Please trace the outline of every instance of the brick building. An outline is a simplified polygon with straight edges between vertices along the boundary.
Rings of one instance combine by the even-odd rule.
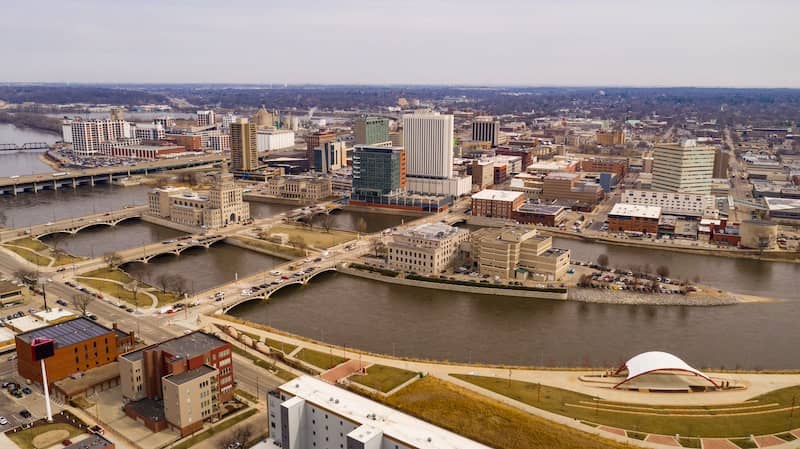
[[[521,192],[487,189],[472,195],[472,216],[478,216],[499,218],[512,219],[514,213],[526,200],[525,194]]]
[[[83,373],[93,369],[116,361],[117,355],[133,348],[134,342],[134,334],[120,331],[115,327],[110,329],[85,317],[74,319],[43,327],[17,335],[15,340],[18,359],[17,367],[19,375],[33,382],[42,384],[40,363],[33,361],[32,341],[36,338],[49,338],[55,341],[55,355],[45,360],[48,383],[53,383],[77,373]]]
[[[614,232],[638,232],[657,235],[659,227],[659,221],[661,217],[661,208],[656,206],[647,206],[618,203],[613,208],[608,215],[608,223],[609,231]]]
[[[626,159],[592,158],[581,160],[581,170],[585,172],[599,172],[614,173],[623,179],[628,172],[629,161]]]
[[[201,429],[205,421],[219,417],[222,408],[221,404],[233,398],[233,364],[230,344],[212,335],[197,331],[119,356],[121,388],[123,397],[127,402],[123,408],[129,417],[143,422],[151,431],[158,432],[169,427],[179,432],[183,436]]]

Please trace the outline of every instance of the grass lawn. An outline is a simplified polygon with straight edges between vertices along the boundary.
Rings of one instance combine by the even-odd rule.
[[[348,231],[334,230],[326,231],[322,228],[313,228],[285,225],[277,225],[268,230],[269,234],[282,233],[288,235],[290,243],[299,237],[307,245],[322,249],[326,249],[355,239],[358,235]]]
[[[285,354],[289,354],[297,348],[297,346],[293,344],[287,343],[265,337],[263,337],[263,342],[268,346],[284,353]]]
[[[211,437],[217,433],[225,430],[235,425],[248,418],[258,411],[252,408],[224,421],[211,428],[188,438],[173,446],[171,449],[188,449]]]
[[[91,272],[86,273],[80,276],[87,277],[92,277],[108,279],[124,283],[126,284],[132,282],[133,280],[127,273],[121,270],[117,269],[106,268],[102,268]]]
[[[280,255],[282,255],[288,259],[293,259],[305,256],[305,251],[289,246],[283,246],[276,243],[254,238],[229,237],[233,239],[237,239],[244,244],[258,248]]]
[[[679,437],[679,444],[683,447],[694,449],[701,449],[701,440],[698,438],[693,438]]]
[[[527,413],[452,384],[432,377],[427,377],[412,384],[395,394],[383,400],[387,404],[424,420],[498,449],[620,449],[627,446],[566,427]]]
[[[39,255],[32,251],[27,249],[5,245],[2,245],[6,248],[22,257],[26,260],[34,264],[41,266],[49,266],[51,260],[50,258]]]
[[[55,261],[52,266],[59,266],[72,264],[84,260],[83,258],[74,256],[63,252],[55,252]]]
[[[386,393],[416,376],[418,373],[402,369],[377,364],[369,367],[366,375],[354,375],[349,378],[352,381],[380,391]]]
[[[240,389],[236,389],[234,393],[236,395],[244,399],[253,403],[257,403],[258,399],[255,395],[251,394],[250,393]]]
[[[322,369],[326,370],[338,365],[346,360],[345,358],[329,353],[325,353],[305,348],[304,348],[295,355],[295,358]]]
[[[157,289],[152,289],[147,292],[156,296],[158,300],[158,305],[160,306],[176,302],[180,299],[172,293],[168,292],[163,292]]]
[[[237,346],[232,345],[233,352],[251,360],[255,365],[268,370],[278,377],[287,381],[296,378],[297,376],[289,371],[283,369],[275,364],[256,356]]]
[[[58,430],[66,430],[69,434],[68,438],[72,438],[84,432],[71,425],[64,423],[54,423],[36,426],[19,432],[6,434],[8,437],[22,449],[35,449],[33,443],[33,439],[37,436],[49,431]]]
[[[28,237],[7,242],[9,244],[24,247],[31,250],[39,252],[40,251],[46,251],[50,250],[50,247],[39,240]]]
[[[135,305],[135,303],[132,292],[125,290],[123,286],[113,283],[106,282],[88,279],[79,279],[82,277],[90,277],[106,279],[121,282],[124,284],[130,284],[134,280],[125,272],[118,269],[105,268],[86,273],[78,277],[79,282],[92,287],[105,293]],[[176,302],[179,298],[169,291],[165,293],[145,283],[139,283],[139,291],[137,294],[140,306],[148,306],[152,303],[150,297],[141,292],[145,290],[158,298],[158,305],[163,305]]]
[[[755,442],[748,438],[743,438],[739,439],[734,439],[730,441],[732,442],[738,446],[743,449],[755,449],[758,447],[755,443]]]
[[[800,427],[800,414],[796,410],[792,418],[788,410],[778,410],[792,405],[792,397],[800,394],[800,386],[779,390],[754,398],[757,402],[719,406],[681,406],[665,407],[615,403],[603,401],[595,402],[592,396],[543,385],[540,392],[537,384],[491,377],[452,375],[457,378],[538,408],[578,419],[635,431],[669,435],[676,434],[697,437],[741,437],[777,433]],[[754,407],[748,410],[741,407]]]

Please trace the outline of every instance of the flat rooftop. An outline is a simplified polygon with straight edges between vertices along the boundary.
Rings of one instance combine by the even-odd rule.
[[[524,193],[515,191],[499,190],[490,189],[486,189],[473,195],[472,194],[472,199],[483,200],[509,201],[513,201],[522,196],[524,196]]]
[[[106,439],[102,436],[97,434],[90,434],[89,437],[65,447],[64,449],[103,449],[112,445],[110,441]]]
[[[76,344],[91,339],[112,333],[112,330],[85,317],[79,317],[75,319],[43,327],[27,332],[18,335],[17,338],[29,344],[35,338],[48,338],[53,339],[57,348]]]
[[[177,374],[167,375],[164,379],[169,381],[177,385],[181,385],[182,384],[216,371],[218,371],[213,367],[206,365],[201,366],[201,367],[187,371]]]
[[[658,219],[661,214],[661,207],[655,206],[636,205],[624,203],[616,203],[608,215],[610,216],[614,215],[619,216],[629,216],[643,218]]]
[[[434,223],[430,223],[422,224],[412,228],[398,232],[397,235],[399,235],[411,238],[416,238],[432,240],[436,240],[448,237],[461,231],[461,229],[447,224],[445,223],[438,222]]]
[[[14,292],[21,291],[23,287],[15,284],[12,282],[4,280],[0,280],[0,294],[10,293]]]
[[[525,203],[519,208],[518,212],[527,213],[541,214],[548,215],[553,215],[557,214],[565,208],[563,206],[555,205],[548,205]]]
[[[468,449],[472,448],[489,449],[486,446],[388,407],[310,376],[301,376],[279,387],[284,392],[324,408],[352,422],[372,427],[382,432],[384,436],[389,437],[408,446],[423,449]],[[367,415],[374,416],[374,419],[366,418]]]
[[[158,349],[175,356],[180,356],[193,357],[202,354],[226,344],[226,342],[212,335],[198,331],[177,337],[134,351],[133,351],[120,356],[131,361],[141,360],[143,356],[143,352],[147,350]]]

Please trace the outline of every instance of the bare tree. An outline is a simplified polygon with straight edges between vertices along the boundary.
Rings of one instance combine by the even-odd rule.
[[[603,253],[604,254],[600,254],[597,258],[597,264],[603,267],[607,267],[609,265],[610,259],[609,261],[609,257],[607,254]]]
[[[329,214],[325,214],[322,218],[321,224],[325,231],[326,232],[330,232],[331,227],[332,227],[334,222],[334,218],[333,216]]]
[[[72,303],[74,307],[80,311],[82,315],[86,315],[89,304],[94,300],[93,296],[86,294],[77,294],[72,297]]]
[[[660,277],[664,278],[669,276],[670,272],[670,270],[668,266],[664,265],[660,265],[656,270],[656,272]]]
[[[289,242],[293,247],[303,249],[307,247],[305,240],[302,236],[297,235],[297,236],[292,237]]]
[[[37,285],[39,280],[39,274],[36,270],[20,269],[15,271],[13,275],[16,280],[25,285],[29,287],[33,287]]]
[[[162,293],[166,293],[172,284],[174,276],[166,273],[158,275],[155,280],[157,284],[161,289]]]
[[[174,292],[179,299],[182,298],[189,293],[189,289],[187,279],[180,275],[174,275],[171,283],[170,290]]]
[[[383,241],[379,240],[374,240],[372,246],[376,258],[380,257],[381,255],[386,253],[387,249],[386,245]]]
[[[252,425],[241,425],[234,429],[232,436],[235,442],[239,443],[240,447],[244,447],[252,438],[254,433]]]
[[[104,262],[112,269],[117,269],[122,263],[122,258],[119,254],[112,252],[106,253],[103,257]]]

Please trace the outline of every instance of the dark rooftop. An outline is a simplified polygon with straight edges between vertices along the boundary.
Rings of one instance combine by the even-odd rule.
[[[212,335],[197,331],[189,334],[170,339],[154,345],[124,354],[122,357],[132,361],[142,360],[144,350],[159,349],[174,356],[187,357],[193,357],[202,354],[226,344],[226,342]]]
[[[160,421],[165,420],[165,415],[163,401],[146,398],[140,400],[126,403],[124,407],[125,409],[129,409],[139,416],[153,419],[155,421]]]
[[[47,326],[20,334],[16,337],[29,344],[33,339],[42,337],[53,339],[57,348],[75,344],[114,332],[112,330],[93,321],[85,317],[80,317],[71,320]]]
[[[164,379],[178,385],[185,383],[197,378],[208,374],[217,370],[213,367],[206,365],[201,366],[201,367],[177,374],[170,375],[165,377]]]
[[[101,436],[97,434],[90,434],[89,437],[65,447],[64,449],[102,449],[111,445],[112,443],[108,440]]]

